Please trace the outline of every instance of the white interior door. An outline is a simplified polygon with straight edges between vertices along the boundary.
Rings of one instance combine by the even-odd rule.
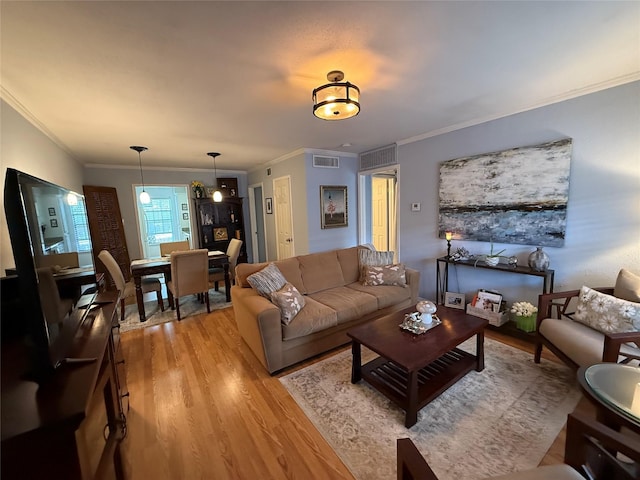
[[[371,241],[378,251],[387,251],[389,248],[388,236],[389,238],[388,206],[387,178],[372,177],[372,237]]]
[[[277,249],[277,259],[289,258],[295,255],[295,251],[293,231],[290,176],[285,176],[273,180],[274,198],[274,203],[273,207],[275,218]]]

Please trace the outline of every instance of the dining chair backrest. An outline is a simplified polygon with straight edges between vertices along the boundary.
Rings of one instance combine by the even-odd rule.
[[[107,269],[117,289],[123,294],[126,285],[126,281],[118,263],[116,261],[112,255],[108,250],[102,250],[98,256]]]
[[[179,297],[192,294],[202,293],[208,291],[209,284],[208,263],[208,249],[196,249],[198,250],[178,251],[171,253],[171,281],[174,287],[174,296]]]
[[[171,253],[175,251],[185,251],[190,249],[188,239],[183,241],[169,242],[159,244],[160,248],[160,252],[161,256],[169,255]]]
[[[69,252],[65,253],[55,254],[50,254],[42,256],[38,256],[36,262],[39,267],[79,267],[79,259],[78,252]]]
[[[40,297],[42,309],[47,323],[52,324],[56,324],[62,322],[71,309],[73,304],[72,299],[61,299],[59,292],[53,273],[52,267],[42,267],[37,269],[38,279],[38,292]]]
[[[238,239],[233,238],[230,242],[227,249],[227,255],[229,259],[229,271],[232,277],[235,278],[235,269],[243,241]]]

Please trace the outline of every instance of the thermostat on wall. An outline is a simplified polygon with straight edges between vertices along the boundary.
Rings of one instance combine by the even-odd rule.
[[[420,211],[421,207],[421,204],[419,203],[412,203],[411,206],[411,210],[414,211]]]

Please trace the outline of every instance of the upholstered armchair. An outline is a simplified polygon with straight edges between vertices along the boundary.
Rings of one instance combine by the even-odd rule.
[[[585,415],[575,412],[568,415],[564,460],[564,464],[549,465],[489,478],[496,480],[581,480],[588,477],[597,480],[637,480],[640,469],[640,438],[632,433],[619,433],[589,418]],[[438,480],[437,476],[409,438],[397,439],[397,480]],[[627,456],[629,461],[622,461],[617,454]]]
[[[546,347],[565,363],[575,369],[601,362],[616,362],[627,363],[633,360],[640,360],[640,331],[620,331],[618,322],[621,315],[625,315],[627,330],[640,330],[640,278],[627,270],[621,269],[614,287],[590,289],[586,287],[576,290],[543,294],[539,296],[538,313],[536,328],[536,345],[534,361],[539,364],[543,347]],[[589,302],[595,304],[597,311],[589,311]]]
[[[210,302],[208,293],[209,287],[208,258],[208,249],[196,249],[198,250],[178,251],[172,252],[170,256],[171,262],[171,279],[166,283],[170,298],[170,304],[175,306],[177,314],[177,319],[181,321],[179,298],[190,294],[204,295],[208,314],[210,311]]]

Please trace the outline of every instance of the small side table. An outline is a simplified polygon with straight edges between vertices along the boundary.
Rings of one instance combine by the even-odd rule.
[[[633,366],[614,363],[599,363],[586,367],[582,367],[578,370],[577,378],[583,390],[588,397],[597,407],[597,420],[613,429],[619,430],[622,425],[640,434],[640,368]]]

